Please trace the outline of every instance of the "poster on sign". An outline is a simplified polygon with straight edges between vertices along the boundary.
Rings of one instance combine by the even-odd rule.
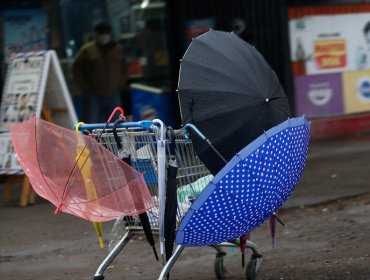
[[[10,134],[8,133],[0,133],[0,174],[19,174],[23,173],[17,157],[15,153]]]
[[[342,77],[343,81],[344,96],[345,106],[345,113],[352,113],[368,111],[370,110],[370,70],[366,71],[355,71],[343,73]]]
[[[341,74],[336,73],[332,74],[312,75],[296,77],[295,79],[296,107],[296,111],[298,115],[305,115],[308,117],[337,115],[343,113],[344,109],[343,99],[342,80]]]
[[[12,62],[14,63],[9,64],[8,69],[5,87],[3,94],[0,110],[0,114],[1,118],[0,123],[0,131],[7,131],[10,125],[16,123],[29,119],[41,109],[37,107],[38,103],[37,103],[40,91],[41,79],[43,73],[45,57],[43,56],[34,56],[27,59],[17,59]]]
[[[305,65],[306,75],[317,74],[334,73],[370,69],[370,13],[357,13],[355,14],[327,15],[309,16],[297,19],[290,20],[289,24],[291,59],[293,61],[304,61]]]
[[[20,53],[15,55],[10,61],[7,71],[0,109],[0,174],[12,174],[23,173],[13,148],[9,131],[9,127],[13,124],[21,122],[30,119],[35,115],[41,117],[42,108],[47,108],[52,114],[52,121],[57,124],[71,129],[77,122],[77,118],[65,80],[55,51],[42,51],[40,52]]]

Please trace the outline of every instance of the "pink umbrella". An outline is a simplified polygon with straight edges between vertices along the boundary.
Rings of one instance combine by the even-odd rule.
[[[30,120],[11,126],[10,130],[14,147],[23,170],[29,178],[33,188],[37,194],[53,203],[57,208],[55,212],[62,211],[93,222],[100,222],[112,220],[118,217],[140,214],[155,206],[142,174],[121,160],[97,142],[91,136],[79,135],[72,131],[34,117]],[[83,145],[80,155],[76,158],[76,149],[79,145]],[[95,190],[87,189],[88,185]],[[95,196],[90,196],[93,191]]]

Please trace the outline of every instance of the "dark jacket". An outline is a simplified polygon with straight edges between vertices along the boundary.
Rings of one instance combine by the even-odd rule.
[[[78,53],[72,66],[73,77],[78,87],[86,94],[92,94],[100,96],[110,96],[115,92],[120,91],[125,85],[127,78],[127,65],[126,60],[122,46],[116,43],[111,43],[105,46],[100,45],[94,41],[84,45]]]

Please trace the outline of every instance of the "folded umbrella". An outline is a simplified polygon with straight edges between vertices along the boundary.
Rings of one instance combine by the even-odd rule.
[[[145,234],[147,240],[152,249],[155,256],[156,260],[159,260],[158,255],[155,248],[155,243],[150,223],[148,215],[146,212],[144,212],[138,215]],[[131,166],[131,158],[130,151],[128,150],[124,150],[116,130],[117,126],[122,120],[118,119],[114,124],[112,128],[113,135],[117,146],[118,152],[118,154],[123,161],[130,166]],[[130,219],[130,216],[125,218]]]
[[[173,129],[170,127],[168,127],[170,137],[169,148],[169,156],[170,154],[167,170],[166,194],[165,209],[164,235],[165,241],[165,247],[166,261],[168,261],[172,255],[175,238],[176,232],[176,226],[177,204],[177,188],[176,179],[178,168],[176,156],[175,145],[175,138]]]

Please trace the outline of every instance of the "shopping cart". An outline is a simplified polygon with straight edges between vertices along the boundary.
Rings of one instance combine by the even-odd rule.
[[[186,128],[174,131],[175,137],[168,136],[166,140],[166,154],[167,164],[171,164],[167,160],[171,158],[170,147],[174,141],[175,151],[178,168],[178,172],[176,177],[177,185],[177,222],[179,223],[187,212],[193,202],[213,178],[209,171],[196,155],[192,142],[187,136]],[[212,246],[216,251],[216,256],[214,264],[214,271],[217,279],[225,279],[225,274],[223,260],[227,253],[221,248],[226,247],[240,247],[240,240],[238,239]],[[262,255],[256,244],[248,240],[246,245],[252,252],[251,258],[246,268],[246,280],[257,280],[257,273],[262,261]],[[177,246],[171,258],[165,264],[158,279],[165,279],[180,255],[186,246]]]
[[[129,157],[131,165],[139,171],[144,173],[144,178],[157,206],[147,212],[151,229],[160,233],[162,232],[164,217],[164,205],[161,203],[164,202],[164,195],[160,192],[165,189],[165,131],[164,124],[159,120],[147,121],[107,124],[82,124],[77,128],[81,131],[86,131],[105,147],[122,159]],[[122,217],[121,221],[124,223],[126,233],[117,243],[100,265],[95,274],[93,280],[99,280],[104,279],[103,273],[135,234],[144,232],[143,226],[138,216],[132,217]],[[160,238],[161,255],[163,253],[163,238]]]
[[[159,231],[160,251],[164,260],[164,225],[166,178],[166,166],[175,164],[177,168],[176,180],[177,190],[177,205],[176,222],[177,226],[190,207],[192,203],[213,177],[196,155],[191,140],[187,138],[184,130],[177,130],[166,133],[163,123],[159,120],[121,123],[114,127],[110,125],[103,130],[103,124],[80,125],[79,130],[88,130],[104,146],[118,156],[129,155],[131,160],[131,165],[144,174],[146,182],[157,206],[147,212],[152,230]],[[106,269],[134,235],[144,233],[138,217],[125,217],[122,221],[125,226],[126,232],[98,268],[93,279],[98,280],[104,279],[103,275]],[[217,253],[214,266],[217,279],[224,279],[224,272],[223,259],[226,254],[221,247],[239,247],[239,239],[213,246]],[[261,263],[262,256],[254,242],[248,241],[246,246],[252,250],[252,256],[246,269],[246,276],[248,280],[256,279],[257,272]],[[185,246],[177,246],[171,258],[166,262],[158,279],[166,279],[168,274],[182,252]]]

